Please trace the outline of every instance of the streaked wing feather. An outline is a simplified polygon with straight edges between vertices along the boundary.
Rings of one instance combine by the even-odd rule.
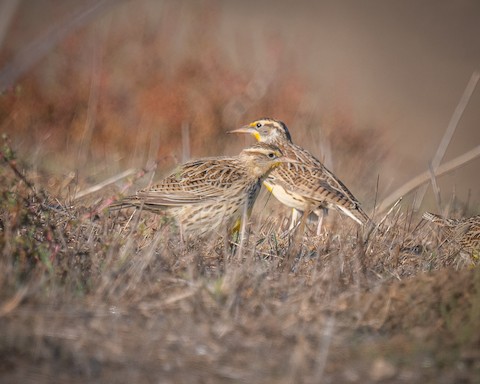
[[[343,183],[317,159],[306,150],[294,144],[288,144],[281,147],[284,153],[287,157],[295,159],[298,163],[291,163],[285,164],[273,170],[267,180],[272,185],[278,185],[294,194],[300,195],[313,205],[321,205],[325,204],[335,206],[351,217],[360,222],[366,222],[370,221],[369,217],[363,212],[358,201]],[[351,215],[346,212],[351,210]]]
[[[272,172],[268,179],[273,185],[277,184],[294,192],[308,197],[313,200],[329,200],[336,203],[344,202],[358,206],[358,202],[345,185],[335,178],[331,172],[323,166],[314,168],[307,165],[299,165],[295,164],[295,167],[282,166]]]
[[[188,162],[180,167],[158,184],[149,188],[139,191],[136,196],[147,204],[155,204],[167,206],[172,206],[188,204],[197,204],[216,199],[222,199],[226,193],[237,180],[245,176],[241,171],[242,167],[225,167],[225,158],[212,158]],[[227,158],[233,163],[238,160],[234,158]]]

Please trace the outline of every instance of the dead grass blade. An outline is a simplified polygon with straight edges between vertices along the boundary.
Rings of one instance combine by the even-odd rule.
[[[99,191],[107,186],[117,182],[136,173],[137,169],[131,168],[121,173],[111,177],[99,183],[81,191],[77,192],[73,198],[74,201],[84,197],[91,194]]]
[[[472,75],[456,108],[452,116],[442,139],[436,153],[431,162],[431,167],[435,173],[441,162],[445,154],[449,144],[454,134],[459,122],[480,78],[480,73],[476,70]],[[416,201],[413,208],[415,213],[418,210],[423,201],[428,185],[424,185],[418,190]]]
[[[387,208],[395,202],[401,197],[407,194],[428,181],[430,178],[430,171],[425,171],[401,186],[401,187],[385,198],[379,206],[377,212],[380,213],[384,212]],[[464,165],[480,156],[480,145],[471,150],[438,167],[435,173],[436,177],[446,174]]]
[[[20,0],[10,0],[8,1],[4,1],[0,6],[0,49],[2,47],[6,33],[10,24],[14,17],[17,9],[20,4]]]
[[[15,56],[0,72],[0,92],[2,92],[13,84],[38,61],[43,57],[54,47],[73,31],[80,28],[105,11],[116,3],[110,0],[102,0],[88,5],[79,11],[73,14],[70,19],[52,26],[48,32],[34,40]]]
[[[435,175],[435,171],[431,163],[430,162],[429,167],[430,179],[435,198],[438,210],[440,213],[442,204],[441,202],[441,198],[440,189],[438,186],[437,179]],[[415,209],[415,203],[414,205],[414,211]]]
[[[26,286],[17,291],[14,295],[13,297],[8,300],[3,304],[0,307],[0,318],[7,315],[17,308],[19,306],[23,299],[26,295],[28,291],[28,287]]]

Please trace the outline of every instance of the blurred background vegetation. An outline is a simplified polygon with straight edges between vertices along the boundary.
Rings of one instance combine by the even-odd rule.
[[[480,4],[474,0],[446,1],[303,1],[269,1],[245,2],[208,0],[72,1],[41,0],[35,1],[4,0],[0,5],[0,131],[9,133],[20,156],[28,162],[57,175],[75,172],[80,179],[97,181],[133,166],[154,162],[163,170],[188,157],[237,153],[250,139],[228,137],[225,132],[265,115],[285,121],[291,130],[294,140],[316,154],[342,179],[371,212],[378,180],[378,201],[411,178],[427,169],[467,82],[480,61]],[[477,90],[472,96],[446,154],[445,161],[464,153],[480,142],[480,95]],[[445,201],[455,194],[460,201],[480,202],[478,167],[478,160],[438,180]]]

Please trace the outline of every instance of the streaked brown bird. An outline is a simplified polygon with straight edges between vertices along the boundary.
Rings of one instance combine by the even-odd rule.
[[[423,219],[424,219],[442,227],[446,240],[446,241],[458,243],[461,247],[462,250],[472,255],[472,256],[477,255],[480,251],[480,215],[474,216],[469,218],[455,219],[446,218],[439,215],[428,212],[423,213]]]
[[[320,218],[316,234],[320,233],[323,211],[327,208],[335,208],[361,225],[371,223],[370,219],[362,209],[359,202],[342,182],[317,159],[309,152],[303,148],[293,143],[288,128],[283,122],[269,118],[262,118],[243,127],[229,132],[230,133],[248,133],[253,135],[257,141],[275,145],[288,157],[297,161],[293,164],[285,164],[272,171],[264,182],[266,187],[280,202],[289,207],[293,208],[290,230],[294,228],[302,212],[313,212]]]
[[[170,175],[164,179],[158,184],[138,192],[109,207],[115,209],[134,207],[157,213],[165,211],[176,220],[182,235],[187,236],[202,236],[216,230],[220,230],[221,225],[230,232],[235,232],[240,229],[241,221],[244,214],[249,216],[259,192],[263,181],[270,171],[282,163],[293,161],[284,156],[281,150],[274,145],[263,143],[258,143],[244,150],[236,157],[213,157],[190,161],[180,166]]]

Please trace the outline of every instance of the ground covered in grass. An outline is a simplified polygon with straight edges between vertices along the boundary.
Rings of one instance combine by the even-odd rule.
[[[66,181],[28,171],[24,173],[7,146],[3,147],[0,171],[0,378],[3,383],[114,382],[210,383],[214,382],[303,383],[428,382],[432,383],[477,382],[480,376],[480,270],[470,258],[455,251],[455,245],[443,244],[434,229],[399,209],[391,212],[378,230],[368,236],[355,225],[331,213],[321,236],[312,236],[308,225],[300,228],[294,236],[283,237],[282,211],[265,217],[257,212],[244,245],[234,247],[221,238],[208,242],[181,244],[170,223],[146,214],[130,218],[130,211],[111,214],[100,208],[109,195],[105,190],[97,191],[88,204],[84,200],[73,202],[51,192]]]

